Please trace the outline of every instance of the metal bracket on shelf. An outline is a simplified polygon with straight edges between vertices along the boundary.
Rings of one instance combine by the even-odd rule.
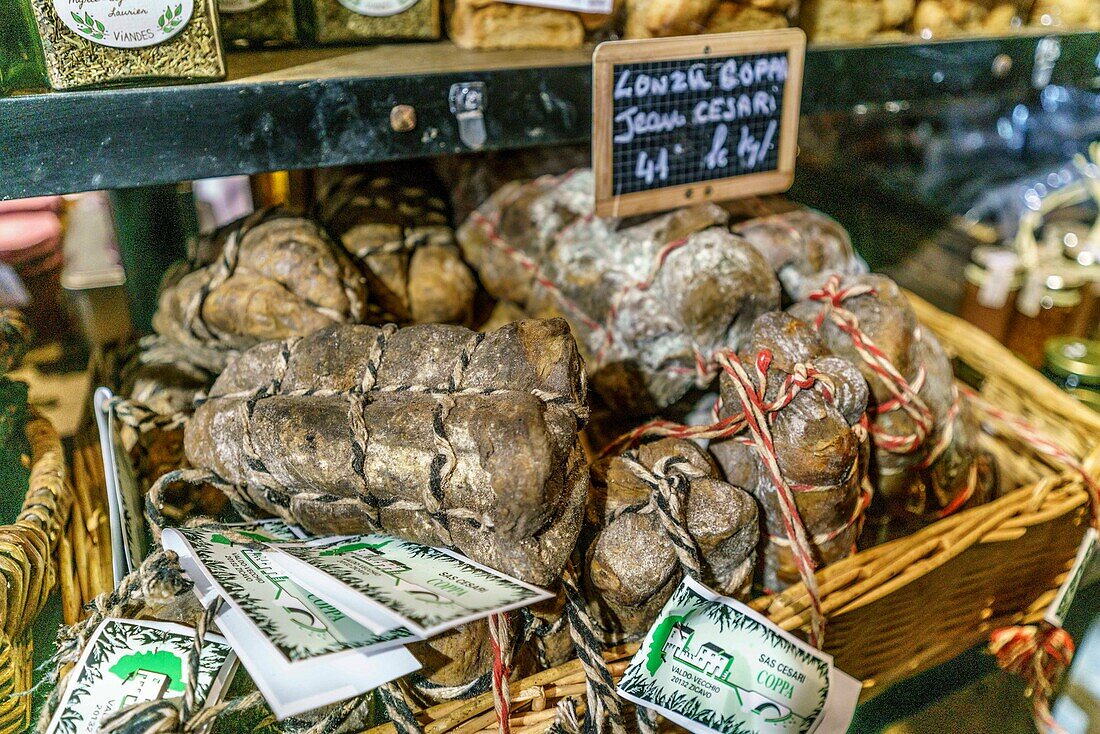
[[[487,134],[483,112],[486,102],[486,91],[484,82],[465,82],[451,85],[449,92],[450,112],[455,115],[459,125],[459,136],[462,142],[471,149],[477,150],[483,147],[487,138]]]
[[[1058,37],[1045,37],[1040,39],[1036,47],[1032,77],[1032,84],[1035,89],[1043,89],[1050,84],[1055,66],[1061,55],[1061,43]]]

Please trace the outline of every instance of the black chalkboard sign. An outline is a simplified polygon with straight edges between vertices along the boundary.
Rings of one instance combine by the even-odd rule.
[[[596,48],[593,59],[593,162],[596,178],[596,210],[602,216],[622,216],[677,207],[688,203],[783,191],[792,184],[806,37],[798,28],[773,31],[737,33],[605,43]]]

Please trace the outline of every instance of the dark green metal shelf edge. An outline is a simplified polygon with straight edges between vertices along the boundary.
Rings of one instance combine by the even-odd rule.
[[[590,138],[591,80],[585,53],[560,56],[547,67],[527,67],[539,52],[514,52],[515,63],[457,72],[445,61],[451,52],[468,60],[470,55],[443,42],[389,48],[386,57],[408,52],[410,70],[329,59],[326,74],[312,80],[291,68],[283,79],[278,72],[213,84],[45,94],[0,99],[0,199],[87,190],[124,188],[213,176],[413,158],[471,151],[459,139],[457,122],[448,109],[448,89],[457,82],[481,81],[487,84],[487,150],[585,142]],[[976,94],[1024,95],[1030,87],[1036,47],[1044,36],[1024,35],[1001,38],[810,49],[807,56],[803,101],[804,114],[897,102]],[[1060,34],[1060,57],[1054,68],[1052,82],[1100,88],[1100,33]],[[397,133],[390,128],[389,112],[396,103],[415,106],[418,124],[413,132]],[[443,59],[435,65],[416,62],[420,55]]]

